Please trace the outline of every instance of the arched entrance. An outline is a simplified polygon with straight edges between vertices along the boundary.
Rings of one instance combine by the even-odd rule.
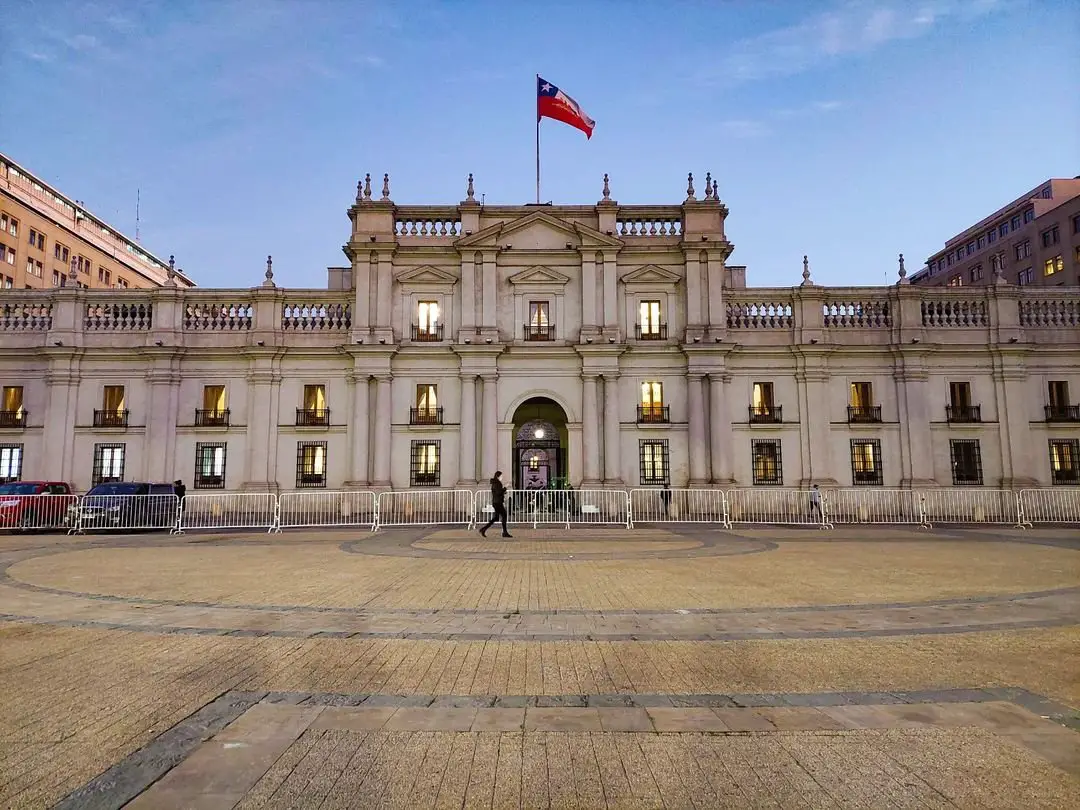
[[[533,397],[522,403],[514,413],[513,489],[528,489],[565,488],[568,484],[568,432],[566,415],[560,405],[547,397]]]

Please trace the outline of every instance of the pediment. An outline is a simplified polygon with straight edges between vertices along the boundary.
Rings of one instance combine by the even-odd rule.
[[[569,277],[550,268],[541,266],[535,266],[522,271],[509,277],[509,282],[513,285],[537,285],[564,286],[570,281]]]
[[[632,271],[622,276],[621,281],[625,284],[662,284],[673,285],[681,281],[681,276],[659,266],[650,264]]]
[[[579,247],[622,247],[621,241],[579,223],[566,221],[542,211],[535,211],[517,219],[492,225],[472,235],[461,238],[454,243],[460,248],[471,247],[503,247],[510,244],[514,249],[527,250],[560,250],[570,246],[575,249]]]
[[[451,273],[433,266],[426,265],[409,269],[397,275],[395,279],[398,283],[417,285],[429,284],[436,285],[455,284],[458,278]]]

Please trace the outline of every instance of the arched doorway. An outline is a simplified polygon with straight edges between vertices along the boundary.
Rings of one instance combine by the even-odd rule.
[[[568,484],[568,435],[566,414],[557,403],[547,397],[535,397],[527,400],[518,407],[514,415],[513,489],[526,489],[565,488]]]

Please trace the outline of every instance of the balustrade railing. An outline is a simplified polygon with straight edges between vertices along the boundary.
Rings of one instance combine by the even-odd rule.
[[[83,326],[88,331],[147,331],[152,327],[153,305],[148,302],[132,302],[130,303],[89,303],[85,304]]]
[[[396,219],[394,225],[394,234],[401,237],[408,236],[431,237],[457,237],[462,235],[462,228],[460,219],[455,216],[415,217],[410,216]]]
[[[733,329],[791,329],[795,324],[793,308],[790,302],[756,300],[751,302],[733,301],[726,304],[727,326]]]
[[[254,307],[248,302],[214,301],[203,302],[199,301],[186,305],[183,311],[183,326],[185,330],[198,331],[233,331],[250,330],[254,323]]]
[[[53,305],[49,302],[17,302],[0,304],[0,331],[9,332],[40,332],[47,331],[52,328],[52,319]]]
[[[1080,326],[1080,302],[1076,299],[1067,299],[1063,297],[1059,297],[1051,299],[1023,299],[1018,302],[1018,313],[1020,325],[1024,327],[1075,327]]]
[[[989,325],[986,301],[973,299],[963,299],[939,300],[925,300],[921,302],[922,325],[926,327],[939,328],[958,328],[985,327]]]
[[[889,302],[885,300],[867,300],[848,302],[827,302],[823,307],[824,326],[834,328],[852,327],[861,328],[886,328],[892,326],[892,313]]]
[[[294,302],[286,302],[282,307],[281,328],[286,331],[318,332],[345,331],[350,330],[352,323],[352,304],[344,302]]]
[[[617,234],[623,237],[650,237],[681,236],[683,225],[681,217],[665,216],[625,216],[620,214],[616,221]]]

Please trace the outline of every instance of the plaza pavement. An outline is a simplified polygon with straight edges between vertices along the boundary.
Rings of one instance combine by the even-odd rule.
[[[446,528],[382,531],[57,537],[0,535],[0,806],[93,808],[422,807],[1080,807],[1080,532],[1075,527],[1028,530],[881,528],[715,530],[689,527],[518,531],[510,543]]]

